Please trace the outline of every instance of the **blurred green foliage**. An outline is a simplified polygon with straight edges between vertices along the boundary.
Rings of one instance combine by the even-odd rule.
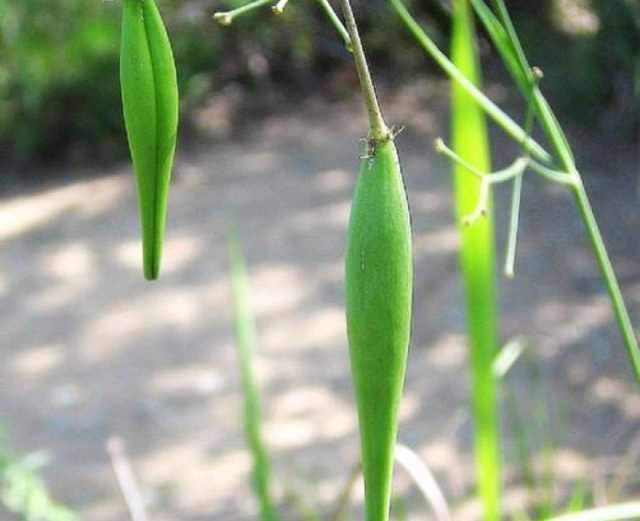
[[[22,162],[57,158],[72,152],[82,152],[105,160],[126,154],[120,103],[118,68],[120,0],[0,0],[0,158]],[[271,16],[268,10],[241,18],[231,27],[220,27],[211,20],[211,13],[243,4],[244,0],[157,0],[171,32],[178,68],[183,110],[185,117],[211,92],[217,92],[231,83],[241,87],[244,98],[257,103],[269,93],[291,91],[302,93],[315,92],[329,77],[332,90],[349,90],[348,76],[330,75],[350,65],[350,59],[314,0],[294,0],[281,17]],[[543,65],[547,75],[546,90],[562,110],[584,117],[597,117],[597,107],[617,109],[628,116],[629,103],[636,103],[640,82],[640,0],[510,0],[510,4],[524,36],[525,45],[537,64]],[[389,78],[401,78],[426,65],[382,0],[361,0],[359,13],[377,73],[390,72]],[[585,34],[569,34],[558,21],[557,4],[583,4],[598,19],[598,31]],[[442,38],[449,29],[446,0],[412,1],[412,10]]]
[[[640,0],[545,0],[546,8],[542,12],[531,7],[538,2],[530,2],[529,10],[525,7],[516,11],[518,25],[532,62],[542,67],[545,75],[543,86],[553,103],[564,117],[570,116],[582,124],[593,125],[605,110],[620,124],[616,130],[619,134],[631,136],[637,128],[640,115]],[[506,3],[520,4],[520,0]]]
[[[25,157],[31,154],[45,155],[65,145],[73,139],[101,142],[120,128],[120,118],[115,107],[118,100],[115,82],[117,78],[118,25],[112,8],[105,8],[103,3],[79,0],[29,0],[11,1],[1,0],[0,17],[0,138],[7,143],[12,153],[19,157]]]
[[[49,455],[45,452],[32,452],[21,458],[14,456],[7,448],[4,436],[0,432],[0,514],[7,511],[14,514],[16,520],[25,521],[76,521],[77,517],[70,509],[52,499],[41,475],[41,470],[49,463]]]

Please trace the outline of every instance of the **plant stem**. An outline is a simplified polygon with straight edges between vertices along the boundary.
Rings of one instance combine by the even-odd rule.
[[[331,5],[328,0],[318,0],[319,4],[323,9],[325,13],[340,35],[349,51],[352,52],[352,47],[351,38],[347,30],[342,22],[339,18]]]
[[[369,118],[370,132],[370,138],[375,141],[383,141],[388,139],[390,134],[382,115],[371,76],[353,12],[349,0],[341,0],[342,7],[345,19],[345,24],[350,37],[352,50],[357,71]]]
[[[388,0],[406,27],[420,45],[445,72],[461,86],[490,117],[510,136],[519,143],[524,143],[524,147],[534,157],[546,163],[551,162],[552,158],[550,154],[536,142],[528,137],[526,131],[522,128],[479,89],[449,60],[428,36],[407,10],[401,0]]]
[[[578,175],[578,180],[573,187],[573,193],[591,241],[593,250],[606,285],[617,322],[624,338],[636,380],[640,381],[640,351],[635,333],[614,271],[588,197],[582,181]]]
[[[580,174],[576,167],[573,153],[564,132],[553,111],[536,82],[532,87],[532,98],[533,106],[547,136],[553,146],[561,164],[571,182],[566,184],[571,187],[574,197],[590,239],[593,252],[608,290],[609,295],[614,313],[626,346],[636,379],[640,382],[640,350],[637,340],[612,264],[607,251]],[[503,0],[494,0],[512,45],[516,51],[519,60],[526,69],[530,68],[507,9]],[[538,171],[544,174],[544,167]]]

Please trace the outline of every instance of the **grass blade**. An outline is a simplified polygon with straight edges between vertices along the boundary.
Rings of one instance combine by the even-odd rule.
[[[260,396],[254,368],[254,354],[256,346],[256,337],[254,321],[249,302],[249,282],[244,258],[237,237],[232,234],[228,242],[229,259],[231,274],[235,332],[239,359],[241,383],[245,404],[245,422],[244,426],[248,445],[253,459],[253,483],[255,492],[259,502],[261,521],[277,521],[278,517],[270,495],[270,482],[271,474],[269,456],[262,439],[261,428],[261,419]]]
[[[640,502],[629,502],[605,507],[597,508],[575,513],[572,513],[550,518],[546,521],[614,521],[635,520],[640,519]]]
[[[478,491],[483,503],[485,521],[495,521],[500,519],[500,496],[501,492],[498,407],[497,398],[497,381],[494,376],[493,365],[498,346],[497,336],[497,313],[495,279],[495,249],[493,225],[493,211],[490,203],[485,218],[479,219],[471,226],[459,225],[462,238],[461,260],[466,296],[466,305],[472,379],[473,411],[475,422],[475,454]],[[453,84],[452,142],[456,153],[482,172],[490,172],[490,158],[487,127],[484,114],[474,98],[458,83]],[[475,33],[469,0],[455,0],[452,51],[452,61],[464,76],[474,83],[479,83],[480,76]],[[460,166],[455,166],[455,186],[457,210],[459,221],[473,210],[480,195],[481,183],[475,176],[471,176]]]

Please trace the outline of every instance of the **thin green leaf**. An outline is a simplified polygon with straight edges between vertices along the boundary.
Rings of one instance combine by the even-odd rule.
[[[572,513],[550,518],[546,521],[613,521],[636,520],[640,518],[640,502],[629,502],[605,507],[597,508],[575,513]]]
[[[271,472],[269,456],[262,439],[261,422],[260,394],[254,367],[254,354],[256,346],[256,337],[254,321],[249,302],[249,282],[244,258],[236,236],[232,233],[228,242],[229,260],[231,271],[231,276],[235,330],[239,358],[241,382],[245,405],[245,432],[253,460],[253,477],[254,487],[260,506],[260,521],[277,521],[278,517],[271,498],[270,491]]]
[[[498,406],[497,397],[497,380],[494,376],[493,365],[498,346],[496,290],[495,285],[495,249],[493,225],[493,210],[490,200],[485,209],[486,216],[467,226],[461,224],[460,231],[462,237],[461,263],[464,280],[472,381],[472,406],[475,424],[475,454],[477,487],[482,501],[485,521],[496,521],[500,519],[501,467]],[[452,143],[455,153],[481,172],[487,172],[491,170],[487,127],[485,117],[474,96],[459,83],[453,83]],[[452,48],[452,59],[456,70],[473,84],[480,84],[480,77],[475,30],[468,0],[455,0]],[[455,165],[455,185],[457,213],[460,221],[473,212],[480,197],[483,185],[482,180],[470,175],[462,165]]]

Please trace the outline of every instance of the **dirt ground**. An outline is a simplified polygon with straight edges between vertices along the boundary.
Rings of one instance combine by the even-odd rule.
[[[76,509],[85,521],[125,521],[128,517],[104,445],[111,435],[123,437],[154,521],[255,520],[256,507],[249,486],[250,460],[245,448],[232,325],[225,234],[235,225],[247,251],[260,344],[258,359],[263,395],[266,439],[272,450],[279,498],[292,491],[322,513],[330,512],[340,488],[357,460],[357,427],[351,394],[343,313],[343,259],[346,226],[364,121],[359,103],[310,102],[293,115],[272,115],[238,140],[205,146],[178,155],[161,281],[151,284],[142,280],[134,187],[128,164],[103,172],[73,170],[70,180],[5,196],[0,201],[0,342],[4,355],[0,371],[0,420],[17,452],[46,448],[54,458],[45,473],[54,496]],[[560,495],[569,493],[571,484],[584,480],[600,502],[605,500],[612,473],[623,474],[625,461],[632,465],[640,427],[640,399],[573,201],[563,190],[529,176],[525,185],[518,275],[514,282],[501,278],[502,337],[527,336],[531,354],[517,364],[507,380],[536,447],[550,435],[556,450],[551,460]],[[417,450],[436,474],[460,519],[474,519],[471,442],[461,283],[458,276],[448,163],[432,152],[431,140],[446,133],[443,96],[419,83],[387,97],[388,119],[408,127],[398,139],[412,212],[415,238],[415,321],[399,440]],[[630,153],[605,154],[597,148],[583,157],[586,181],[636,326],[640,326],[640,260],[637,164]],[[523,500],[522,480],[515,468],[513,429],[506,424],[507,506],[516,510]],[[414,488],[399,471],[398,491],[409,498],[411,519],[425,519],[424,506]],[[501,188],[497,193],[499,247],[503,253],[509,191]],[[499,138],[497,164],[504,164],[517,149]],[[625,497],[640,491],[630,479]],[[363,496],[357,492],[352,503],[357,512]]]

